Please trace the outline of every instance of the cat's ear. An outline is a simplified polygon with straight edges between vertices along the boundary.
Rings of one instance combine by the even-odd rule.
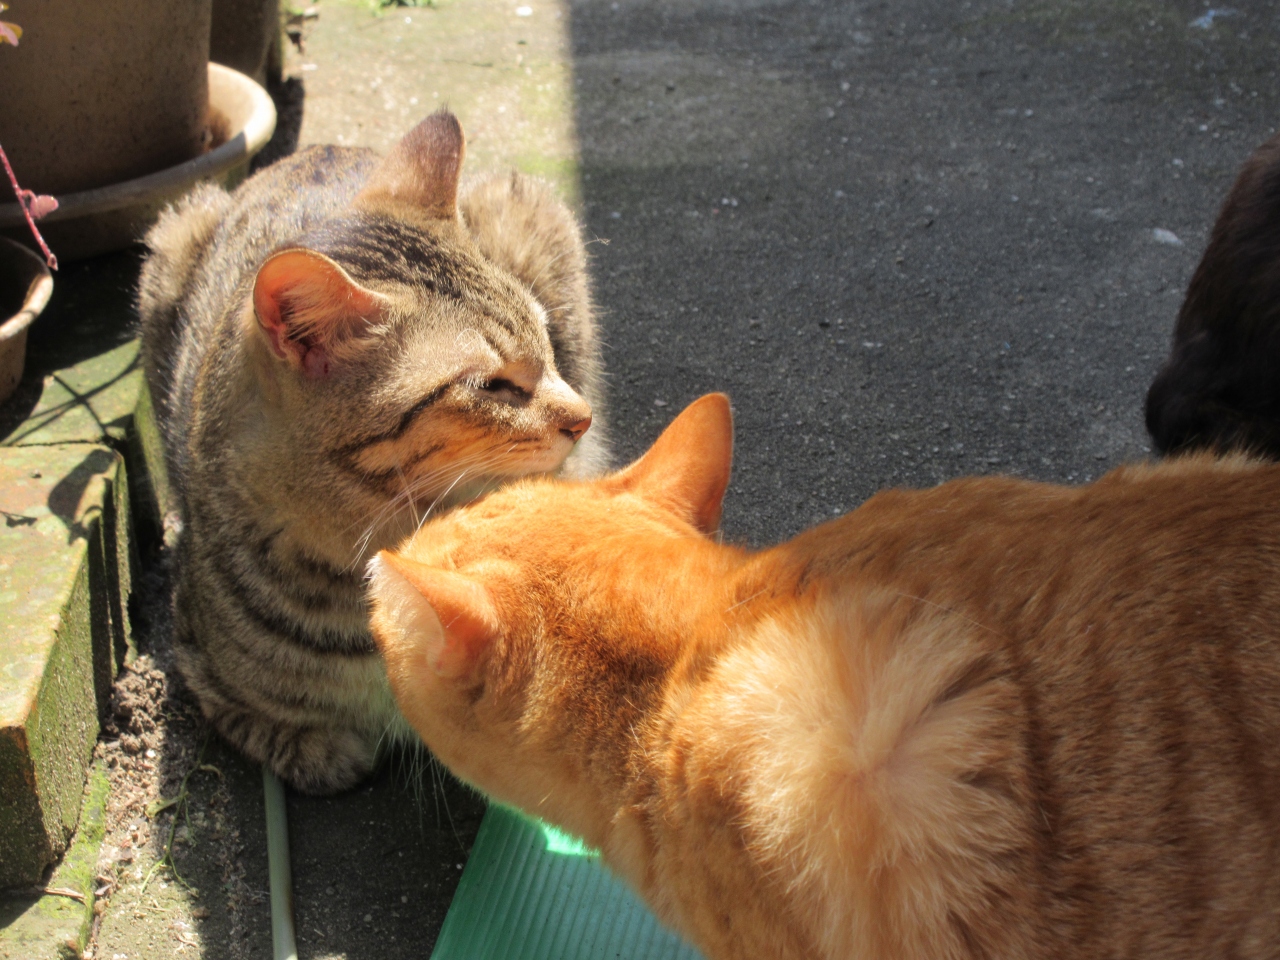
[[[703,396],[684,409],[640,459],[613,477],[609,482],[673,508],[704,533],[714,533],[719,527],[723,498],[728,485],[732,466],[733,424],[731,407],[727,395],[716,393]]]
[[[456,216],[459,177],[465,152],[465,139],[459,123],[454,115],[444,109],[425,118],[401,139],[376,169],[365,186],[356,197],[356,203],[383,198],[412,204],[425,210],[429,216],[439,219],[452,219]]]
[[[329,374],[333,365],[344,358],[370,323],[380,319],[388,303],[387,298],[355,282],[341,266],[322,254],[305,248],[298,248],[275,253],[259,269],[253,290],[253,304],[258,323],[275,355],[302,370],[308,377],[321,378]]]
[[[496,610],[488,590],[479,582],[462,574],[433,567],[384,549],[378,555],[378,559],[412,586],[432,608],[442,628],[441,636],[428,637],[426,653],[429,665],[436,674],[447,679],[462,679],[471,674],[484,650],[494,642],[500,631]]]

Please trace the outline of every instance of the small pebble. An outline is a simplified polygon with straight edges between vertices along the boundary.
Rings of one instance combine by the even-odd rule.
[[[1152,232],[1152,236],[1155,241],[1162,244],[1173,246],[1183,246],[1183,242],[1174,232],[1161,228],[1155,228]]]

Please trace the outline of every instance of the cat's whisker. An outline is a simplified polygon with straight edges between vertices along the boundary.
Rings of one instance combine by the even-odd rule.
[[[726,614],[766,593],[767,589],[761,589],[755,593],[733,604],[725,610]]]
[[[549,259],[532,279],[528,281],[528,285],[531,289],[536,288],[538,283],[547,271],[566,256],[568,252],[568,250]],[[543,302],[543,308],[549,311],[552,310]]]
[[[490,451],[482,453],[469,455],[444,466],[435,468],[411,480],[407,480],[397,463],[396,470],[402,479],[403,489],[380,508],[366,525],[357,540],[352,558],[347,569],[353,573],[360,566],[366,557],[374,533],[389,522],[398,513],[408,508],[412,511],[415,531],[435,512],[444,496],[473,468],[479,472],[502,461],[502,455]],[[453,476],[444,489],[425,510],[419,513],[416,496],[423,489],[437,486],[442,479]],[[460,475],[453,475],[460,463],[464,469]]]
[[[465,327],[455,337],[455,346],[461,350],[489,353],[492,349],[479,331],[471,327]]]
[[[436,798],[437,812],[437,824],[439,824],[439,810],[442,805],[451,830],[457,842],[462,845],[449,805],[447,791],[446,772],[434,755],[428,754],[428,766],[432,773],[433,777],[434,794]]]
[[[463,469],[454,480],[436,499],[432,505],[431,510],[436,510],[448,495],[467,475],[467,471]]]
[[[401,464],[397,462],[395,467],[396,473],[400,478],[401,482],[404,486],[404,494],[407,498],[410,509],[416,518],[417,515],[417,507],[415,499],[413,495],[413,484],[406,480],[405,476],[401,468]],[[417,525],[421,526],[421,520],[419,520]]]
[[[440,812],[442,791],[438,788],[438,778],[435,761],[423,747],[423,753],[419,753],[418,760],[421,766],[417,772],[420,788],[425,789],[426,784],[421,782],[429,778],[432,798],[435,808],[435,819],[437,827],[441,824]]]

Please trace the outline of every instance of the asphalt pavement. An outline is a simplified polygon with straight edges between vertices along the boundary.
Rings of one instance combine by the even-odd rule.
[[[1227,12],[1185,2],[898,0],[888,3],[594,0],[572,4],[571,25],[585,217],[591,233],[609,242],[593,246],[596,291],[604,312],[613,428],[623,459],[639,453],[678,408],[706,390],[727,390],[736,410],[737,459],[724,517],[726,537],[764,545],[854,507],[883,487],[928,486],[962,474],[997,473],[1081,484],[1120,464],[1150,456],[1142,418],[1142,397],[1165,354],[1181,298],[1235,170],[1280,121],[1280,7],[1266,2],[1237,3]]]

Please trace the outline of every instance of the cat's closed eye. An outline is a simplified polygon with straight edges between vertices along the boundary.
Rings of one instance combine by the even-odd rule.
[[[528,402],[532,397],[532,392],[520,386],[510,379],[502,378],[496,378],[483,381],[477,385],[476,389],[495,398],[514,405],[522,405]]]

